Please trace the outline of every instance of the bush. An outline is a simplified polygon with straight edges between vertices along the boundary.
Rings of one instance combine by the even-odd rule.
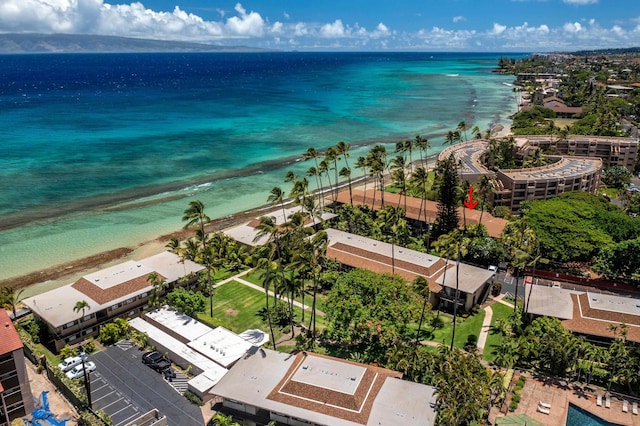
[[[518,404],[519,403],[512,400],[509,406],[509,410],[511,411],[515,411],[516,407],[517,409]]]
[[[521,399],[521,395],[518,393],[514,393],[512,396],[512,402],[515,402],[517,407],[517,405]]]
[[[108,323],[100,326],[99,338],[100,342],[104,345],[112,345],[120,340],[124,337],[121,333],[121,328],[117,324],[113,323]]]
[[[196,395],[190,391],[185,391],[183,395],[186,399],[195,405],[200,406],[204,405],[204,402]]]
[[[435,329],[440,329],[444,327],[444,321],[439,317],[433,317],[431,320],[431,326]]]
[[[78,352],[77,348],[70,347],[68,344],[61,349],[59,354],[61,359],[64,359],[75,356],[79,353]]]

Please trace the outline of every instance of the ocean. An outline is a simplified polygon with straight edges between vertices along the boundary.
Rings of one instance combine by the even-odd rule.
[[[485,130],[492,124],[506,122],[517,105],[508,83],[513,78],[491,73],[501,55],[482,53],[325,53],[273,52],[261,53],[54,54],[0,56],[0,279],[10,278],[111,249],[138,244],[182,228],[181,215],[191,200],[200,199],[210,217],[219,218],[265,204],[270,188],[280,185],[287,193],[291,187],[283,181],[288,169],[302,176],[310,164],[299,159],[311,145],[320,151],[341,141],[351,144],[351,160],[365,154],[372,144],[393,144],[418,134],[428,137],[432,145],[429,155],[443,150],[444,134],[462,121]]]

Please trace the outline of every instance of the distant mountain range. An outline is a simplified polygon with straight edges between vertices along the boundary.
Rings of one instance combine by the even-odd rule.
[[[265,49],[255,48],[244,46],[222,46],[176,41],[168,41],[97,35],[53,34],[0,34],[0,53],[56,53],[107,52],[248,52],[265,51]]]

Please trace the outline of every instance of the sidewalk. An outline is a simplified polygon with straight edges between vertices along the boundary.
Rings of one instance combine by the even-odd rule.
[[[484,349],[490,328],[491,323],[493,314],[493,312],[490,306],[486,306],[484,309],[485,311],[485,315],[479,335],[477,343],[477,347],[478,351],[482,356]]]

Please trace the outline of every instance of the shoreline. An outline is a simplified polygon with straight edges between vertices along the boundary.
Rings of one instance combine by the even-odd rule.
[[[94,271],[128,260],[138,259],[154,255],[166,250],[166,244],[171,238],[186,239],[194,233],[192,229],[180,229],[168,234],[160,235],[153,239],[145,241],[135,245],[113,249],[72,261],[63,263],[15,277],[0,280],[0,287],[8,286],[18,290],[25,289],[25,297],[34,295],[60,285],[68,284],[78,278]],[[278,210],[279,206],[264,205],[259,207],[241,212],[221,218],[214,219],[204,226],[208,233],[220,231],[247,222],[264,213]]]
[[[193,235],[193,230],[187,229],[180,229],[133,245],[120,247],[71,261],[55,265],[21,275],[0,280],[0,287],[8,286],[18,290],[24,290],[24,297],[29,297],[72,282],[89,273],[129,260],[135,260],[151,256],[166,250],[166,245],[170,239],[175,238],[183,240]],[[272,205],[266,204],[251,209],[214,219],[205,225],[205,230],[209,233],[221,231],[250,221],[260,216],[280,209],[280,205]],[[503,138],[511,134],[510,123],[500,123],[492,129],[493,137]],[[330,190],[330,188],[324,188],[314,193],[317,197]],[[439,153],[427,157],[428,162],[437,160]],[[345,182],[339,186],[339,190],[345,191],[347,183]],[[363,179],[359,178],[354,181],[355,184],[361,184]]]

